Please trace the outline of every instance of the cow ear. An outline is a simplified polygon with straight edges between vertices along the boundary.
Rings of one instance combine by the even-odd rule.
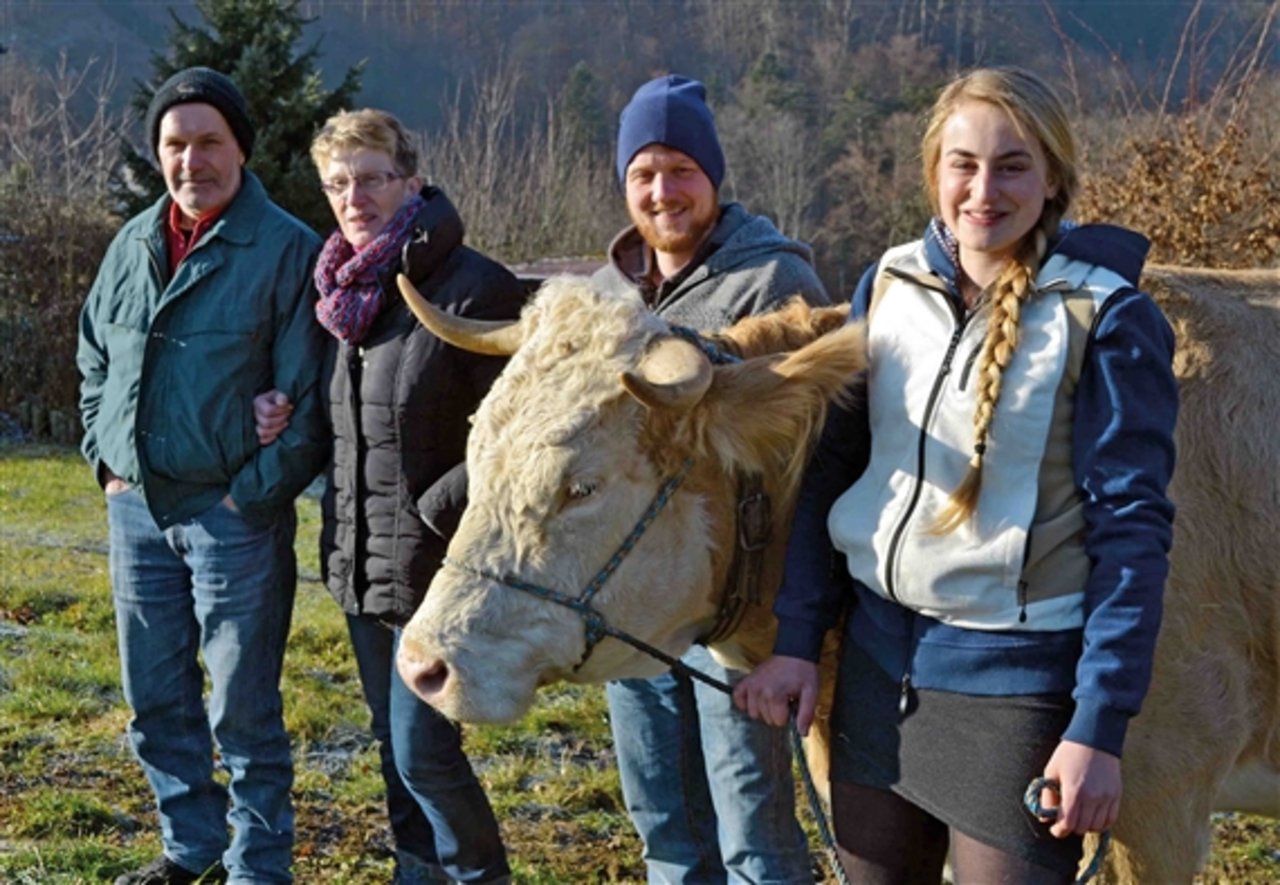
[[[794,352],[748,359],[741,363],[716,367],[713,385],[698,409],[708,449],[719,453],[726,462],[761,470],[800,470],[812,434],[821,427],[829,401],[843,395],[856,374],[867,366],[863,323],[854,323],[822,336]]]
[[[713,379],[712,367],[704,351],[681,337],[663,336],[652,340],[636,369],[622,374],[622,384],[631,395],[650,409],[667,409],[683,412],[689,411],[701,401]]]

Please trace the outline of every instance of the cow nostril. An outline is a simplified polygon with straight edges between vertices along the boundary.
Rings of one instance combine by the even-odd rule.
[[[406,637],[400,644],[396,662],[401,678],[407,687],[422,699],[429,702],[434,697],[443,691],[449,676],[449,669],[445,662],[434,656],[422,654],[422,649]]]
[[[425,699],[436,695],[442,691],[448,678],[449,672],[447,665],[443,661],[437,660],[427,664],[419,664],[412,676],[410,686],[414,692]]]

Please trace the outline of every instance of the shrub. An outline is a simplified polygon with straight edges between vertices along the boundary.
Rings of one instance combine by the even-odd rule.
[[[1280,258],[1280,172],[1270,150],[1261,148],[1240,123],[1228,122],[1215,132],[1189,117],[1154,132],[1134,135],[1123,141],[1120,153],[1100,165],[1100,172],[1086,177],[1079,207],[1080,218],[1099,218],[1143,231],[1152,241],[1152,262],[1220,267],[1273,267]]]
[[[78,439],[80,430],[76,410],[79,378],[74,361],[78,313],[118,223],[106,210],[107,177],[118,153],[123,117],[108,110],[115,72],[91,59],[81,70],[69,68],[64,55],[52,71],[37,72],[5,59],[6,90],[0,94],[0,412],[16,412],[26,431],[65,443]]]
[[[26,429],[38,436],[49,436],[62,443],[78,439],[79,427],[76,412],[79,379],[75,359],[79,310],[95,276],[99,262],[119,223],[104,210],[57,201],[34,193],[0,190],[0,217],[5,218],[6,232],[0,247],[0,354],[0,410],[18,412]]]

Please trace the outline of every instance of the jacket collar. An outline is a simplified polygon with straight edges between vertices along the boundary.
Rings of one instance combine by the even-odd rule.
[[[443,190],[429,184],[419,193],[425,204],[420,208],[414,221],[410,236],[401,253],[401,269],[414,283],[421,283],[443,264],[454,250],[463,244],[465,237],[465,227],[459,213]]]
[[[243,168],[241,186],[222,214],[199,242],[206,242],[218,237],[241,246],[252,242],[268,202],[266,192],[259,178],[247,168]],[[147,211],[151,216],[144,228],[147,237],[157,237],[162,244],[172,198],[166,193]],[[192,243],[192,249],[196,247],[199,243]]]
[[[1120,275],[1133,286],[1137,285],[1150,245],[1149,240],[1140,234],[1119,226],[1104,224],[1079,224],[1063,220],[1056,238],[1051,242],[1044,263],[1045,267],[1056,257],[1103,267]],[[943,280],[951,291],[957,291],[958,253],[954,236],[936,216],[927,226],[924,237],[925,262],[929,270]]]

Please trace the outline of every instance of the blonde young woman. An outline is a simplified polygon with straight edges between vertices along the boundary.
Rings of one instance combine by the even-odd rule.
[[[414,143],[397,118],[380,110],[364,109],[331,116],[315,137],[310,150],[337,224],[321,250],[315,269],[317,321],[334,337],[334,359],[326,396],[334,437],[334,456],[322,505],[321,564],[326,585],[345,612],[362,685],[378,740],[397,859],[395,883],[509,881],[507,858],[490,804],[462,749],[458,727],[408,691],[393,665],[398,630],[416,610],[445,552],[448,510],[447,485],[436,482],[464,459],[469,419],[504,363],[450,347],[419,324],[401,299],[393,280],[403,272],[433,304],[449,312],[480,319],[515,319],[524,301],[524,288],[506,268],[464,245],[464,222],[442,189],[422,182]],[[266,443],[287,424],[289,409],[265,394],[255,401],[260,440]]]
[[[1150,298],[1135,288],[1148,243],[1135,233],[1110,226],[1070,226],[1062,222],[1078,183],[1073,139],[1062,104],[1041,80],[1017,69],[982,69],[948,84],[935,104],[923,142],[924,173],[935,215],[921,240],[889,250],[862,279],[853,310],[870,318],[866,411],[833,414],[806,478],[776,612],[781,623],[774,656],[738,686],[734,699],[751,714],[781,726],[794,702],[802,731],[813,717],[819,642],[850,601],[833,718],[832,795],[837,842],[849,876],[859,883],[937,882],[949,847],[957,882],[1070,882],[1081,856],[1081,834],[1110,827],[1120,806],[1122,742],[1148,688],[1174,513],[1165,491],[1175,461],[1172,435],[1177,406],[1171,329]],[[1023,790],[1041,775],[1060,782],[1060,795],[1046,790],[1044,804],[1061,806],[1057,823],[1040,822],[1022,807]],[[827,578],[832,547],[851,579],[851,590]]]

